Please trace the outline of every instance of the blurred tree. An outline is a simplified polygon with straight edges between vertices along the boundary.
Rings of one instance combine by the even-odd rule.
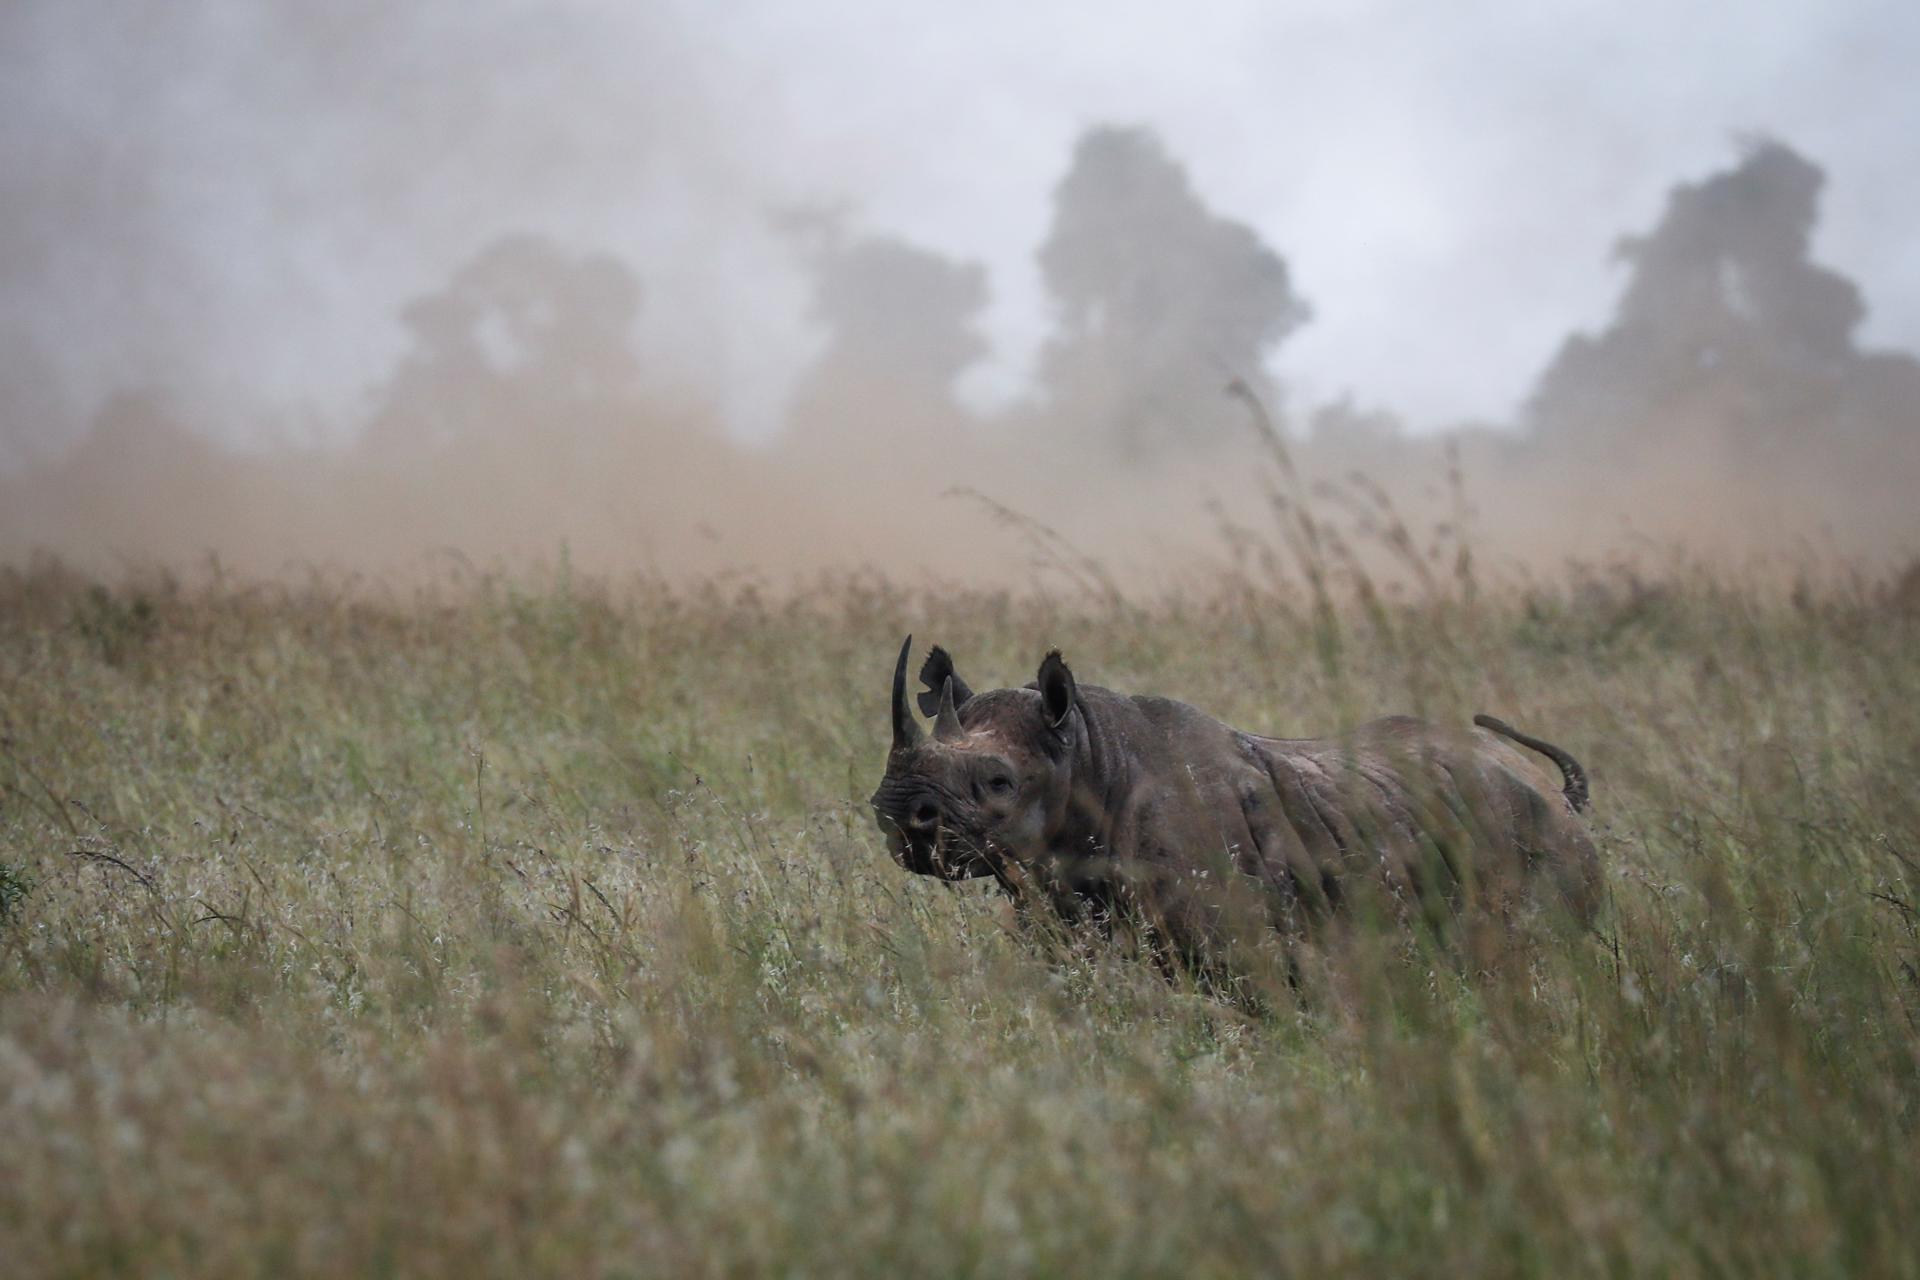
[[[0,317],[0,476],[22,469],[56,451],[67,431],[62,428],[74,416],[52,360],[48,359],[28,327]]]
[[[0,505],[0,543],[18,551],[22,546],[49,545],[89,562],[121,561],[144,566],[170,557],[191,558],[219,544],[256,493],[243,482],[249,474],[244,464],[186,427],[161,393],[124,391],[113,394],[93,419],[86,434],[59,458],[7,481]]]
[[[1907,356],[1861,353],[1853,337],[1866,309],[1853,282],[1809,260],[1824,175],[1820,168],[1778,141],[1749,143],[1739,164],[1700,182],[1676,186],[1660,223],[1647,235],[1623,239],[1616,252],[1631,270],[1612,324],[1597,337],[1576,334],[1565,342],[1528,403],[1527,414],[1541,444],[1594,454],[1680,433],[1752,443],[1912,430],[1920,411],[1920,365]]]
[[[1310,307],[1294,292],[1287,264],[1245,224],[1215,216],[1196,196],[1183,169],[1148,129],[1101,126],[1085,132],[1076,145],[1070,170],[1055,190],[1053,227],[1038,254],[1042,275],[1058,310],[1059,329],[1042,354],[1039,380],[1052,409],[1080,427],[1109,437],[1128,455],[1140,455],[1167,444],[1188,443],[1244,428],[1244,409],[1221,394],[1229,379],[1241,377],[1276,411],[1279,397],[1263,366],[1275,347],[1310,317]]]
[[[813,279],[811,314],[825,328],[827,346],[796,389],[791,418],[802,439],[812,444],[832,439],[844,444],[873,441],[876,426],[882,435],[897,438],[904,429],[924,433],[961,424],[966,415],[954,398],[954,380],[989,350],[977,324],[989,298],[985,269],[977,263],[958,262],[889,236],[844,237],[835,217],[790,227],[806,236],[805,254]]]
[[[493,436],[524,443],[524,437],[538,432],[569,448],[587,447],[615,424],[608,420],[632,412],[640,391],[640,368],[631,343],[641,297],[639,282],[626,265],[603,253],[573,258],[543,238],[515,234],[492,243],[455,272],[444,288],[410,302],[401,313],[412,344],[380,398],[367,443],[374,455],[413,457],[434,453],[455,445],[483,445]]]

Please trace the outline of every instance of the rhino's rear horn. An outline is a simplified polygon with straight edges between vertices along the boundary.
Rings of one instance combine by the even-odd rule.
[[[935,741],[949,743],[959,741],[964,735],[955,704],[954,679],[950,676],[943,681],[934,732]]]
[[[910,748],[919,742],[921,731],[907,704],[906,694],[907,666],[912,640],[910,633],[901,646],[892,685],[891,709],[893,750],[898,751]]]

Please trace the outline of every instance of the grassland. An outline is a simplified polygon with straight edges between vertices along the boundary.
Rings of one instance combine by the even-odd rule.
[[[1920,1274],[1920,614],[1862,584],[1779,592],[1689,570],[1498,587],[1450,583],[1318,609],[1243,580],[1148,604],[1105,590],[1029,598],[838,577],[790,598],[744,589],[582,585],[559,573],[379,592],[360,585],[96,585],[44,565],[0,580],[0,1262],[6,1275],[568,1275]],[[1008,927],[988,888],[911,880],[887,862],[864,806],[884,756],[889,662],[906,629],[955,648],[976,685],[1024,682],[1045,645],[1062,644],[1083,681],[1182,696],[1244,726],[1314,734],[1387,709],[1458,719],[1487,709],[1560,740],[1590,765],[1611,899],[1595,936],[1516,936],[1495,955],[1434,953],[1387,933],[1349,948],[1327,981],[1247,1006],[1210,999],[1104,943],[1045,953]]]

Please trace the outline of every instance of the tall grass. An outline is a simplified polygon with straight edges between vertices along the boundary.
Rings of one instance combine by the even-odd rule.
[[[45,566],[0,580],[0,1220],[6,1274],[1379,1274],[1918,1274],[1920,1040],[1920,617],[1857,586],[1776,592],[1696,571],[1493,586],[1457,553],[1405,592],[1292,591],[1251,552],[1224,583],[1148,601],[1109,588],[1038,598],[838,577],[805,594],[473,577],[408,595],[349,583],[97,586]],[[1009,928],[990,888],[912,880],[887,861],[864,804],[885,756],[889,663],[905,629],[950,646],[977,687],[1025,682],[1046,646],[1062,645],[1083,682],[1178,695],[1245,727],[1307,735],[1388,710],[1461,721],[1483,709],[1564,742],[1591,770],[1610,901],[1594,935],[1522,937],[1449,963],[1384,930],[1313,984],[1252,1009],[1204,997],[1097,941],[1045,953]],[[1305,547],[1336,578],[1338,550]]]

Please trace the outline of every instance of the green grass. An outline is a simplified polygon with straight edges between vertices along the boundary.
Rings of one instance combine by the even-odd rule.
[[[483,579],[412,594],[340,586],[96,587],[45,566],[0,582],[0,1267],[9,1275],[568,1275],[1920,1274],[1920,933],[1920,618],[1855,587],[1780,593],[1693,573],[1648,588],[1621,577],[1365,600],[1320,610],[1244,582],[1152,604],[1100,594],[1053,601],[834,578],[801,595]],[[1461,720],[1483,709],[1562,742],[1590,766],[1610,899],[1596,936],[1512,936],[1451,956],[1382,930],[1332,957],[1322,978],[1250,1008],[1209,999],[1106,944],[1043,949],[1012,931],[989,889],[912,880],[887,861],[864,805],[884,759],[891,657],[904,630],[952,647],[976,687],[1025,682],[1047,645],[1061,644],[1082,681],[1183,697],[1244,727],[1311,735],[1387,710]]]

